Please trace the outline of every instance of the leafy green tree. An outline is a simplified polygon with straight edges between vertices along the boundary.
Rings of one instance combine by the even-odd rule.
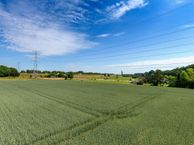
[[[64,72],[59,72],[58,75],[59,78],[64,78],[65,74]]]
[[[64,74],[64,79],[67,80],[68,78],[67,74]]]
[[[152,70],[150,71],[145,73],[144,76],[147,84],[148,83],[152,83],[152,82],[154,78],[154,72],[155,74],[154,70]]]
[[[162,76],[162,71],[160,70],[155,70],[157,71],[152,70],[151,71],[144,74],[145,80],[145,82],[150,83],[155,86],[157,86],[162,83],[163,75]]]
[[[2,66],[1,64],[0,69],[0,77],[2,77],[15,76],[13,77],[19,76],[19,71],[18,73],[17,69],[13,68],[10,68],[6,66]]]
[[[180,72],[180,74],[178,74],[177,78],[176,87],[190,88],[194,88],[194,72],[192,68],[187,68],[187,69]]]
[[[190,80],[194,80],[194,72],[192,68],[187,68],[186,71],[190,79]]]
[[[21,73],[26,73],[26,71],[25,70],[21,70]]]
[[[191,80],[187,72],[186,71],[182,71],[180,74],[180,79],[183,81],[190,81]]]
[[[166,76],[167,82],[168,83],[170,87],[175,87],[176,86],[177,78],[178,77],[172,76]]]
[[[162,74],[161,70],[157,70],[154,72],[154,76],[152,82],[153,80],[153,85],[158,86],[160,83],[161,85],[162,79]]]
[[[10,69],[9,74],[10,72],[10,76],[19,76],[19,71],[18,73],[17,69],[13,68],[8,68]]]
[[[69,72],[68,71],[67,76],[69,79],[73,79],[74,76],[73,72]]]

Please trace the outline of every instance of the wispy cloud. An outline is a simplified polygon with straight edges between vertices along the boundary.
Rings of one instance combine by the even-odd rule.
[[[111,6],[107,7],[107,11],[112,18],[113,19],[117,19],[124,15],[125,14],[129,11],[137,8],[142,8],[146,6],[147,4],[148,6],[148,2],[147,2],[144,0],[128,0],[126,1],[121,1]]]
[[[118,37],[125,34],[125,32],[117,32],[119,33],[114,33],[110,34],[110,33],[101,34],[96,36],[97,38],[101,38],[114,37]]]
[[[121,36],[125,34],[125,32],[120,32],[113,35],[113,36],[117,37]]]
[[[74,31],[67,26],[63,26],[58,23],[51,21],[44,21],[49,19],[46,14],[44,14],[37,12],[34,15],[34,17],[30,17],[33,13],[30,11],[26,11],[25,16],[19,14],[19,10],[17,10],[20,5],[10,7],[13,9],[14,13],[3,8],[1,3],[0,10],[0,20],[1,32],[0,36],[3,37],[3,40],[6,44],[7,48],[21,52],[27,52],[38,51],[42,55],[46,56],[57,55],[61,55],[75,52],[81,49],[89,48],[95,45],[95,43],[88,40],[88,35],[78,32]]]
[[[138,68],[140,69],[144,68],[153,69],[151,68],[160,69],[170,68],[171,69],[177,67],[186,65],[194,63],[194,57],[192,56],[190,57],[181,57],[177,58],[163,59],[154,60],[140,61],[130,63],[122,64],[112,65],[108,65],[108,67],[121,67],[134,68]]]
[[[96,36],[98,38],[105,38],[111,36],[111,34],[107,34],[109,33],[105,34],[101,34]]]
[[[48,17],[50,16],[52,18],[58,20],[56,21],[61,21],[62,23],[66,22],[67,23],[77,23],[75,24],[82,23],[88,23],[86,22],[90,21],[88,17],[87,16],[89,12],[86,7],[90,6],[83,0],[65,0],[67,1],[56,0],[56,2],[54,2],[53,1],[52,6],[48,6],[49,3],[50,5],[50,1],[42,3],[42,8],[41,8],[44,12],[46,8],[48,13]],[[40,3],[39,1],[38,5]]]
[[[188,24],[181,26],[184,28],[194,28],[194,23],[192,24]]]
[[[168,4],[173,5],[171,6],[176,6],[179,5],[177,6],[181,5],[188,4],[186,3],[193,1],[191,0],[166,0]]]
[[[176,4],[180,4],[185,3],[185,0],[175,0],[175,2]]]

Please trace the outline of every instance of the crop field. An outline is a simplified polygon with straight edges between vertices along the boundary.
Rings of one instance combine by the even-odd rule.
[[[132,79],[132,77],[123,77],[120,75],[111,75],[108,77],[109,76],[105,76],[101,74],[96,75],[90,74],[75,74],[73,79],[76,80],[81,80],[90,81],[104,83],[102,82],[107,83],[105,82],[109,83],[112,82],[110,83],[121,84],[129,84],[129,83]]]
[[[0,80],[0,145],[194,145],[194,90],[162,87],[139,86],[116,84],[97,83],[82,81],[71,81],[29,80]]]

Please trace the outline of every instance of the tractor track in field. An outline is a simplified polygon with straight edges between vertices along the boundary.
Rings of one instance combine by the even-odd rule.
[[[87,114],[97,117],[101,116],[103,113],[99,111],[97,111],[91,108],[77,104],[69,101],[57,98],[56,97],[45,93],[38,90],[32,89],[26,88],[28,87],[22,87],[17,85],[13,85],[21,89],[27,91],[25,90],[29,90],[26,92],[30,92],[39,96],[50,100],[66,106],[74,109]]]
[[[111,111],[113,112],[109,114],[104,116],[104,120],[103,120],[96,125],[94,124],[95,126],[90,127],[86,126],[86,128],[80,131],[77,131],[79,132],[74,134],[70,137],[72,138],[66,138],[64,137],[63,139],[59,140],[57,142],[51,143],[55,145],[59,144],[64,141],[67,141],[75,137],[88,132],[95,129],[101,125],[102,125],[107,122],[116,118],[116,119],[120,119],[124,118],[119,116],[124,114],[120,113],[116,114],[118,113],[114,111]],[[158,96],[154,96],[154,97],[149,98],[138,103],[134,105],[130,108],[129,107],[128,112],[132,112],[138,107],[145,104],[150,101],[156,98]]]
[[[128,107],[132,104],[128,104],[124,106],[119,108],[115,113],[116,116],[119,117],[124,115],[124,116],[132,112],[137,108],[144,105],[145,104],[150,101],[158,97],[159,96],[154,96],[152,97],[144,97],[144,99],[143,99],[134,105],[130,107]]]
[[[25,144],[28,145],[39,143],[41,143],[42,140],[43,142],[48,139],[50,138],[48,137],[56,136],[60,134],[60,133],[64,133],[64,131],[69,131],[67,130],[71,131],[65,135],[61,138],[57,139],[57,141],[54,141],[50,144],[55,145],[60,144],[62,142],[67,141],[73,138],[88,132],[95,129],[100,126],[109,121],[115,119],[120,119],[128,117],[129,116],[123,116],[126,112],[117,112],[113,111],[112,113],[105,115],[103,115],[92,120],[88,121],[85,124],[84,122],[68,129],[66,129],[58,131],[51,133],[50,133],[44,137],[42,137],[38,139],[35,140],[29,144]],[[127,113],[129,113],[133,112],[135,109],[139,107],[156,98],[158,97],[156,96],[152,97],[149,97],[149,98],[137,103],[128,109],[127,109]]]
[[[90,109],[90,108],[83,106],[77,105],[76,103],[77,106],[74,106],[67,103],[71,103],[75,105],[74,103],[70,102],[65,102],[65,100],[58,99],[51,95],[49,95],[40,91],[36,90],[29,90],[29,88],[23,87],[17,85],[15,86],[21,89],[26,89],[31,92],[40,96],[59,103],[64,105],[68,105],[70,107],[85,113],[96,116],[94,117],[96,118],[89,119],[83,122],[75,124],[69,127],[58,130],[52,131],[54,132],[47,133],[36,138],[30,142],[24,144],[26,145],[30,145],[41,144],[45,143],[45,141],[49,144],[56,145],[74,138],[78,136],[88,132],[95,129],[100,126],[109,121],[115,119],[120,119],[128,117],[130,117],[129,114],[131,113],[137,108],[156,98],[158,98],[158,96],[149,97],[145,97],[133,105],[131,103],[127,104],[109,112],[96,112],[100,114],[98,114],[91,112],[91,110],[85,111],[87,110],[82,110],[79,108],[82,107],[86,109]]]
[[[35,92],[32,92],[31,90],[31,92],[40,96],[56,102],[58,103],[74,109],[84,113],[86,113],[93,116],[98,117],[102,114],[101,113],[96,111],[94,111],[94,110],[84,106],[79,105],[75,103],[60,99],[56,98],[53,96],[46,94],[41,93],[43,92],[37,92],[39,93]],[[35,89],[34,91],[36,91]]]
[[[25,144],[25,145],[29,145],[34,144],[38,142],[46,139],[52,136],[54,136],[58,134],[62,133],[66,131],[70,131],[77,127],[84,125],[93,121],[98,118],[98,117],[94,119],[92,118],[93,119],[89,119],[79,123],[76,123],[68,127],[62,128],[58,130],[53,131],[42,135],[36,138],[30,142],[26,143]]]
[[[135,105],[131,106],[131,104],[127,104],[119,107],[116,109],[116,112],[119,113],[119,112],[124,113],[128,111],[131,111],[135,108],[140,107],[140,106],[145,104],[147,102],[152,100],[156,98],[158,98],[164,94],[166,92],[161,92],[163,93],[159,93],[161,94],[156,96],[155,95],[151,97],[145,97],[136,103]]]
[[[75,137],[87,132],[96,128],[101,125],[110,120],[110,117],[99,117],[92,120],[88,121],[84,123],[83,121],[82,123],[75,125],[77,126],[72,126],[63,130],[52,132],[43,136],[40,137],[34,140],[29,143],[24,144],[26,145],[34,145],[39,144],[41,145],[45,143],[52,145],[56,145],[64,141],[67,141]]]

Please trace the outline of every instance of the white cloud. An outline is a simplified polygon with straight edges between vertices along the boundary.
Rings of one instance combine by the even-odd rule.
[[[149,70],[154,68],[155,69],[168,69],[166,68],[171,69],[177,67],[183,66],[187,65],[192,64],[194,63],[194,57],[192,56],[188,57],[181,57],[177,58],[163,59],[155,60],[139,61],[125,64],[109,65],[107,66],[110,67],[119,67],[124,68],[126,67],[130,69],[131,68],[138,69],[147,68]]]
[[[111,36],[111,34],[101,34],[96,36],[98,38],[105,38]]]
[[[125,32],[119,32],[117,33],[113,34],[115,33],[111,34],[107,33],[98,35],[95,37],[100,38],[113,37],[118,37],[125,34]]]
[[[37,17],[33,18],[24,17],[9,12],[0,7],[0,24],[2,33],[0,35],[4,40],[5,43],[6,41],[7,48],[15,50],[21,52],[29,52],[29,53],[36,50],[40,53],[40,55],[48,56],[55,55],[61,55],[75,52],[81,49],[85,49],[91,47],[96,44],[88,40],[87,35],[77,32],[74,31],[69,28],[63,28],[59,25],[55,23],[50,22],[48,23],[44,23],[44,15],[38,15],[38,20]]]
[[[88,7],[88,5],[85,1],[81,0],[67,0],[65,1],[57,0],[53,7],[51,7],[48,11],[48,17],[50,16],[58,21],[60,21],[68,23],[86,23],[91,20],[85,15],[88,15],[89,11],[85,8],[81,7],[83,6]],[[47,5],[43,2],[45,7],[47,7]]]
[[[113,19],[117,19],[124,15],[125,14],[129,11],[137,8],[142,8],[146,6],[147,4],[148,6],[148,2],[145,2],[145,0],[129,0],[125,1],[121,1],[113,5],[108,7],[107,10],[107,11],[111,16]]]
[[[191,0],[166,0],[167,4],[169,5],[169,4],[173,6],[182,5],[186,4],[187,3],[193,1]]]
[[[194,28],[194,24],[186,24],[188,25],[184,25],[183,28]]]
[[[175,0],[176,5],[177,4],[181,4],[185,2],[185,0]]]
[[[116,37],[121,36],[125,34],[125,32],[120,32],[113,35]]]

